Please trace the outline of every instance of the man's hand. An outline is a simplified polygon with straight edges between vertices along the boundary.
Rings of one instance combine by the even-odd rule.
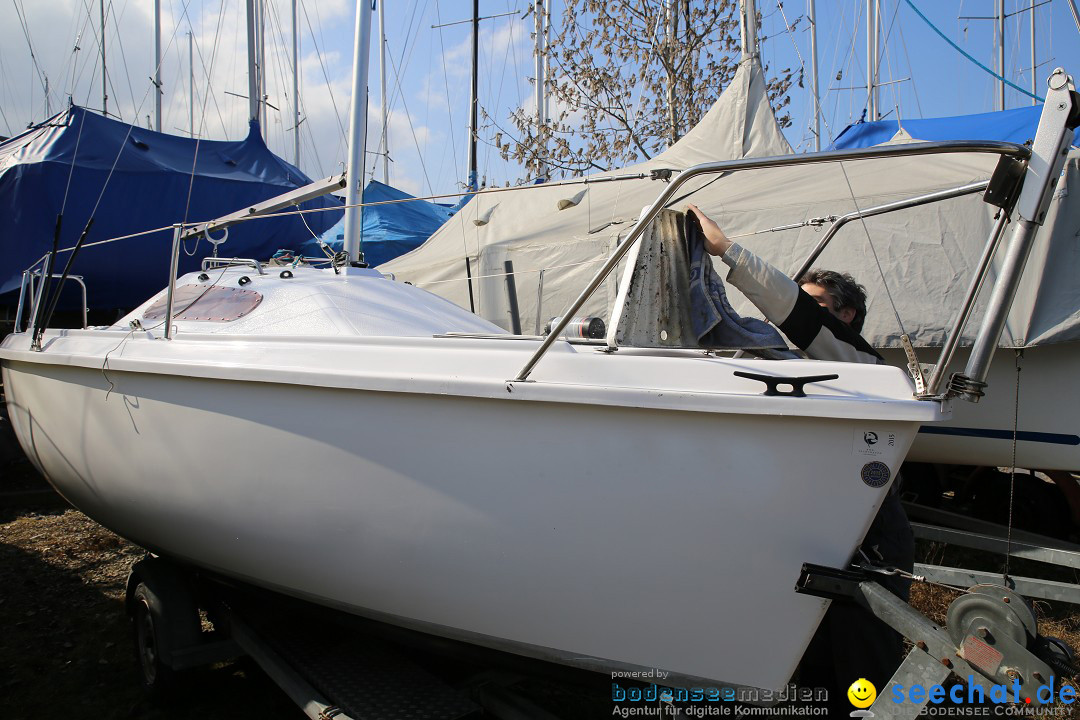
[[[726,236],[720,227],[694,204],[688,204],[688,210],[694,213],[701,225],[705,239],[705,246],[706,250],[710,255],[721,256],[726,252],[732,243]]]

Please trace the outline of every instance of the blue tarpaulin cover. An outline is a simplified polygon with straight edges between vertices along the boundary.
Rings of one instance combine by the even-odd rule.
[[[273,154],[265,145],[254,123],[244,141],[205,141],[159,133],[103,117],[76,106],[0,145],[0,306],[16,303],[22,271],[51,250],[57,213],[65,206],[59,248],[73,247],[93,211],[95,220],[86,244],[183,222],[205,221],[222,216],[312,182],[304,174]],[[71,273],[84,276],[91,308],[131,308],[166,286],[172,231],[166,231],[83,249],[76,257]],[[268,259],[277,249],[290,247],[312,236],[298,216],[253,221],[233,227],[220,251],[223,256]],[[213,248],[204,240],[192,242],[180,256],[180,272],[195,270]],[[338,210],[306,214],[305,219],[315,233],[322,233],[343,215]],[[341,206],[338,199],[328,196],[303,204],[303,208]],[[61,272],[69,254],[59,254],[56,271]]]
[[[372,268],[419,247],[454,213],[452,208],[422,200],[406,202],[414,197],[400,190],[372,179],[363,190],[362,203],[375,203],[386,202],[390,204],[368,206],[364,208],[361,241],[365,260]],[[342,221],[322,234],[322,240],[336,252],[343,248],[344,226]],[[317,242],[313,238],[297,251],[308,257],[323,257],[324,253],[320,250]]]
[[[994,112],[952,117],[894,120],[855,123],[846,127],[828,149],[864,148],[887,142],[895,136],[901,126],[913,139],[925,141],[968,140],[994,140],[1022,144],[1034,138],[1042,108],[1041,104]],[[1074,138],[1073,145],[1080,144],[1080,129]]]

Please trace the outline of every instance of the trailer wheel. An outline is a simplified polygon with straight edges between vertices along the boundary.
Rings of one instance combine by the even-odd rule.
[[[177,672],[162,662],[160,649],[161,645],[159,634],[162,629],[155,621],[155,615],[161,616],[158,600],[145,583],[140,582],[134,592],[132,599],[132,617],[136,659],[138,663],[144,688],[155,695],[166,695],[177,686]]]
[[[141,683],[153,696],[166,697],[179,685],[183,675],[182,670],[192,665],[184,662],[178,654],[202,644],[198,607],[193,590],[184,570],[161,558],[147,558],[134,565],[128,581],[127,610],[132,623],[133,649],[140,672]]]

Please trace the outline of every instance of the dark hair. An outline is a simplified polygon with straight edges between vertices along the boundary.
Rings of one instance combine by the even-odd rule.
[[[855,314],[850,324],[853,330],[861,333],[866,314],[866,303],[867,297],[865,288],[856,282],[850,274],[816,268],[805,273],[799,280],[800,285],[809,283],[822,286],[837,303],[837,311],[848,307],[854,310]]]

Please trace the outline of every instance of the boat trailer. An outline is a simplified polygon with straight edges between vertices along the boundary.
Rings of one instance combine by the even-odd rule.
[[[930,693],[903,692],[919,685],[924,689],[942,685],[953,672],[970,686],[962,697],[971,697],[971,685],[980,688],[980,698],[994,698],[994,690],[1008,702],[1038,708],[1049,704],[1058,696],[1062,678],[1080,674],[1071,649],[1061,640],[1040,635],[1034,610],[1024,597],[1001,585],[983,584],[972,586],[948,606],[946,627],[940,627],[873,579],[874,573],[895,573],[895,569],[867,567],[849,571],[805,563],[795,591],[839,602],[856,602],[913,643],[913,647],[868,711],[875,717],[909,720],[919,717],[930,702],[940,703],[945,697],[932,698]]]

